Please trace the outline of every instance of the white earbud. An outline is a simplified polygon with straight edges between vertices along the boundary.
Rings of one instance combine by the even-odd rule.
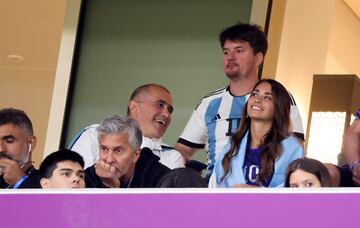
[[[27,162],[30,156],[31,150],[32,150],[32,146],[29,142],[29,145],[28,154],[25,160],[20,162],[19,163],[20,167],[22,168]]]

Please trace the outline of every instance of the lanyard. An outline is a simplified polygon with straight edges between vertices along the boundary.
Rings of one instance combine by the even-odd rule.
[[[25,175],[21,177],[14,186],[13,189],[18,189],[21,184],[22,184],[24,180],[28,178],[28,175]]]

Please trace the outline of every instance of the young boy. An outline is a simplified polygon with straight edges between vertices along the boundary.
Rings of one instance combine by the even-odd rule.
[[[55,152],[49,155],[45,158],[41,164],[39,169],[41,177],[40,183],[42,188],[85,188],[85,184],[84,161],[82,157],[77,153],[70,150],[64,149]]]

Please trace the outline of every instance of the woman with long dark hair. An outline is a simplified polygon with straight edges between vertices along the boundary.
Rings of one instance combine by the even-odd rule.
[[[287,167],[290,162],[305,155],[302,147],[298,140],[291,134],[290,112],[290,108],[292,100],[288,92],[283,85],[276,81],[271,79],[263,79],[256,84],[244,109],[242,119],[236,133],[231,137],[231,141],[225,146],[216,161],[214,171],[210,180],[209,187],[250,187],[254,186],[275,187],[284,185],[285,173]]]

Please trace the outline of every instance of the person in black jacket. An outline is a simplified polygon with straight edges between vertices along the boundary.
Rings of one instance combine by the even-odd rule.
[[[125,117],[118,115],[114,115],[104,120],[98,127],[99,153],[100,159],[92,166],[85,170],[85,182],[87,188],[137,188],[156,187],[158,182],[162,176],[168,173],[171,170],[159,162],[159,157],[153,154],[149,148],[145,147],[140,149],[142,141],[142,134],[136,121],[130,117]]]
[[[32,124],[29,118],[24,111],[11,108],[5,108],[0,110],[0,188],[6,188],[10,189],[19,188],[40,188],[40,176],[38,172],[33,166],[31,156],[36,144],[37,140],[34,134]]]

